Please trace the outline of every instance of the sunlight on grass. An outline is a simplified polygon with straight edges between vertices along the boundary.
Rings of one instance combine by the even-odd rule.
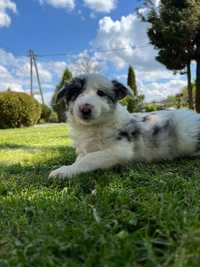
[[[49,160],[52,156],[54,157],[59,156],[59,148],[63,147],[72,146],[72,141],[67,137],[68,129],[66,126],[58,126],[60,127],[42,128],[33,128],[9,130],[0,131],[0,163],[8,166],[14,164],[27,165],[36,164],[40,162],[44,158]],[[62,133],[62,136],[57,137],[56,133],[59,129]],[[65,130],[65,135],[63,134]]]
[[[147,267],[162,266],[198,267],[200,260],[200,248],[199,244],[200,236],[200,159],[184,159],[171,162],[165,162],[154,164],[144,164],[140,163],[124,168],[116,168],[106,171],[97,171],[92,173],[79,175],[72,180],[61,184],[57,183],[49,184],[47,177],[51,169],[64,165],[71,164],[75,159],[75,152],[68,136],[69,130],[65,124],[23,129],[0,130],[0,266],[12,267],[17,266],[27,267],[31,266],[50,267],[104,266],[113,267],[124,266],[131,267],[143,266]]]

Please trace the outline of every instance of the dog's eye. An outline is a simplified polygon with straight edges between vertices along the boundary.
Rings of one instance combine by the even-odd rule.
[[[107,95],[103,92],[104,91],[99,90],[98,89],[97,94],[98,96],[103,97]]]

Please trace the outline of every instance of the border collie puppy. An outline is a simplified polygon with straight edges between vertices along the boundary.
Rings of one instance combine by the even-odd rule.
[[[64,99],[66,104],[68,121],[71,128],[71,137],[74,141],[76,149],[77,157],[76,161],[70,166],[63,166],[51,172],[49,178],[57,177],[61,179],[70,178],[81,173],[102,169],[110,168],[116,165],[122,165],[137,161],[144,161],[148,162],[172,159],[179,157],[200,155],[200,115],[194,112],[187,110],[170,110],[147,113],[129,113],[126,108],[120,105],[119,101],[131,93],[130,89],[115,80],[111,81],[100,75],[94,73],[89,75],[81,76],[74,79],[62,89],[58,94],[58,99]]]

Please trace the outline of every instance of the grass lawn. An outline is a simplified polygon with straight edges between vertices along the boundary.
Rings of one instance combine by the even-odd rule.
[[[49,171],[53,168],[72,163],[75,158],[74,150],[70,147],[72,142],[67,138],[68,128],[64,125],[8,130],[0,130],[0,267],[51,267],[66,266],[70,267],[81,266],[107,267],[162,266],[187,267],[200,266],[200,159],[186,159],[156,164],[136,164],[131,168],[109,170],[81,175],[70,181],[61,184],[57,183],[49,184],[47,178]]]

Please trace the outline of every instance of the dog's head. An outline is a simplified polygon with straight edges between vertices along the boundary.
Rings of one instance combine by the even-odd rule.
[[[68,113],[79,123],[88,125],[89,124],[93,124],[100,123],[105,120],[108,115],[114,112],[117,102],[127,96],[131,94],[131,90],[120,83],[116,80],[110,81],[103,76],[98,74],[88,74],[90,75],[85,75],[74,78],[70,83],[60,90],[57,96],[57,100],[64,99],[67,107]]]

